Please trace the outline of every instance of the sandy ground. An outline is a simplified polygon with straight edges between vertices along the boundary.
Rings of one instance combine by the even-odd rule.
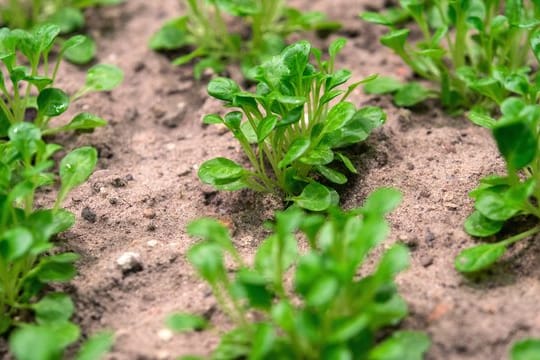
[[[76,108],[91,110],[110,120],[110,125],[91,134],[65,136],[55,140],[70,147],[91,143],[100,150],[99,168],[87,183],[75,192],[65,206],[80,216],[77,225],[63,236],[65,248],[80,253],[79,275],[66,289],[73,295],[77,308],[76,320],[87,334],[103,329],[113,329],[118,336],[110,359],[171,359],[184,354],[208,354],[217,342],[219,330],[226,326],[226,319],[218,312],[209,288],[200,282],[185,259],[185,252],[193,242],[185,233],[185,224],[199,216],[215,216],[233,224],[237,246],[248,259],[264,236],[260,225],[271,216],[277,202],[265,196],[251,193],[219,193],[200,183],[196,175],[198,165],[208,158],[219,156],[240,157],[239,149],[231,137],[216,127],[202,127],[201,115],[222,110],[220,103],[206,96],[205,81],[194,82],[190,67],[175,68],[167,57],[150,51],[146,42],[167,18],[182,14],[177,0],[129,0],[122,6],[88,11],[89,31],[98,41],[99,62],[115,63],[126,71],[126,80],[122,87],[109,94],[95,94],[82,99]],[[478,278],[464,278],[453,270],[453,259],[460,250],[475,243],[462,229],[462,223],[471,210],[472,202],[466,195],[483,175],[503,171],[503,165],[489,134],[464,120],[444,115],[434,102],[412,112],[394,107],[387,97],[368,97],[359,92],[352,98],[357,104],[381,105],[388,113],[388,122],[364,144],[351,148],[350,153],[361,174],[340,189],[343,205],[348,208],[360,205],[367,194],[378,186],[396,186],[404,192],[404,203],[391,216],[392,234],[388,242],[403,241],[412,248],[412,267],[399,277],[400,289],[410,305],[410,316],[402,327],[428,331],[433,343],[427,359],[505,359],[511,343],[525,336],[540,336],[540,242],[531,240],[516,246],[499,266]],[[339,66],[351,69],[358,79],[376,72],[406,78],[411,75],[400,60],[379,44],[377,38],[385,29],[361,22],[356,16],[368,2],[351,0],[305,1],[297,0],[290,3],[305,10],[322,10],[345,25],[339,36],[349,37],[349,43],[339,59]],[[163,330],[165,316],[175,310],[210,314],[216,328],[206,332],[167,337]],[[123,274],[115,260],[126,251],[139,253],[142,265],[140,271]],[[65,65],[62,70],[61,85],[74,91],[85,77],[81,69]],[[382,0],[369,1],[369,9],[384,7]],[[318,47],[325,47],[331,40],[314,39]]]

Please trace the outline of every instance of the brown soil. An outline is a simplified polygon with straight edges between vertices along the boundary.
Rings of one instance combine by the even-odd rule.
[[[215,308],[215,302],[208,287],[198,280],[184,256],[193,241],[184,233],[187,222],[201,216],[217,216],[233,225],[237,247],[249,258],[264,236],[261,225],[280,204],[266,196],[250,193],[219,193],[200,183],[196,174],[198,165],[206,159],[217,156],[239,156],[239,150],[232,138],[219,127],[201,127],[201,115],[222,110],[220,103],[205,95],[206,80],[194,82],[190,67],[175,68],[164,55],[151,52],[147,47],[147,41],[166,19],[182,13],[177,0],[130,0],[120,6],[89,11],[89,28],[99,47],[99,61],[117,64],[125,70],[126,82],[111,94],[97,94],[86,97],[77,105],[110,119],[110,125],[89,135],[64,137],[56,140],[70,147],[89,143],[100,150],[100,167],[86,184],[74,192],[66,207],[80,216],[76,227],[64,235],[65,248],[80,253],[79,275],[69,287],[77,306],[76,320],[87,334],[103,329],[115,330],[117,339],[110,359],[171,359],[184,354],[208,354],[217,343],[219,331],[226,326],[226,320]],[[361,174],[340,190],[345,208],[359,206],[369,192],[380,186],[395,186],[404,192],[404,203],[391,216],[393,232],[388,242],[404,241],[412,248],[412,267],[398,278],[401,290],[410,305],[410,316],[402,327],[428,331],[433,343],[427,359],[505,359],[511,343],[524,336],[540,336],[540,242],[531,240],[514,247],[505,261],[480,278],[465,278],[453,270],[453,260],[458,251],[476,242],[462,231],[462,222],[471,211],[472,203],[467,194],[484,175],[505,170],[489,134],[462,119],[446,116],[434,102],[413,112],[394,107],[387,97],[368,97],[358,92],[353,99],[358,104],[381,105],[388,113],[388,123],[365,144],[349,151]],[[383,1],[323,0],[297,0],[290,3],[305,10],[322,10],[345,25],[340,35],[350,38],[348,45],[339,59],[339,65],[352,70],[357,78],[377,73],[405,78],[411,75],[398,58],[379,44],[377,38],[385,29],[364,23],[356,17],[361,10],[384,8]],[[206,332],[168,337],[164,329],[163,319],[174,310],[212,314],[216,329]],[[116,264],[117,257],[126,252],[139,252],[143,269],[124,275]],[[64,66],[61,85],[73,91],[85,78],[80,68]],[[331,39],[313,39],[319,47],[326,47]]]

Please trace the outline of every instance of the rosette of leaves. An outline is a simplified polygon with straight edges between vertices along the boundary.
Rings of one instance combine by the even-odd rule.
[[[341,184],[347,183],[347,176],[336,168],[336,164],[352,173],[358,172],[351,161],[340,149],[365,140],[373,129],[384,123],[386,115],[380,108],[370,106],[358,109],[347,100],[348,96],[362,81],[354,83],[342,90],[342,86],[351,78],[351,71],[342,69],[334,70],[335,56],[345,44],[345,40],[337,39],[329,48],[329,60],[322,61],[320,50],[312,48],[308,41],[303,41],[290,45],[280,54],[257,68],[256,73],[257,88],[255,92],[243,91],[232,79],[216,78],[209,83],[208,90],[210,95],[223,101],[227,107],[236,109],[223,117],[216,114],[206,115],[203,121],[207,124],[221,124],[227,127],[238,141],[250,163],[249,169],[231,160],[221,157],[207,161],[199,168],[199,176],[202,181],[220,190],[236,190],[247,188],[263,192],[283,194],[287,200],[296,202],[301,207],[315,211],[322,211],[339,202],[339,196],[335,190],[320,183],[317,179],[325,179],[328,183]],[[311,56],[316,60],[314,64],[310,63]]]
[[[85,24],[85,20],[83,12],[85,8],[97,6],[114,5],[121,3],[124,0],[6,0],[0,6],[0,23],[12,29],[18,28],[29,29],[35,26],[46,23],[54,24],[59,26],[62,34],[67,34],[76,32],[84,28]],[[94,40],[85,36],[83,41],[75,46],[70,47],[66,52],[65,55],[68,60],[76,64],[85,64],[91,61],[95,57],[96,47]]]
[[[54,250],[53,238],[59,233],[72,227],[75,221],[73,214],[61,208],[62,203],[70,191],[85,182],[92,172],[97,162],[97,151],[90,147],[81,147],[70,152],[60,161],[59,168],[60,185],[55,204],[52,208],[37,208],[35,204],[42,188],[55,184],[57,176],[52,170],[55,165],[52,157],[62,146],[43,142],[41,130],[34,123],[22,122],[11,126],[8,131],[8,141],[0,140],[0,334],[10,334],[10,350],[19,359],[53,359],[60,358],[65,348],[79,338],[80,332],[78,327],[70,321],[74,307],[68,295],[61,293],[43,294],[48,284],[70,281],[76,273],[74,264],[79,255],[72,253],[59,253]],[[112,334],[100,334],[81,349],[81,356],[87,353],[101,354],[111,346]]]
[[[424,333],[407,331],[384,332],[384,337],[381,330],[397,324],[407,316],[407,305],[398,293],[394,279],[397,274],[407,268],[409,261],[408,250],[402,245],[394,245],[384,252],[373,271],[359,276],[360,270],[367,257],[387,236],[389,228],[384,216],[400,203],[401,194],[395,189],[379,189],[369,196],[363,207],[347,211],[334,208],[325,216],[318,214],[307,214],[295,206],[276,214],[275,224],[271,226],[272,234],[259,246],[252,266],[245,263],[231,241],[227,228],[214,219],[199,219],[188,225],[188,234],[202,240],[190,248],[187,255],[198,274],[210,285],[221,310],[233,321],[234,328],[223,335],[219,344],[210,357],[214,359],[397,359],[420,360],[429,346],[429,340]],[[204,317],[181,313],[168,317],[167,324],[176,331],[202,330],[209,325]],[[299,231],[307,241],[309,248],[304,254],[298,250]],[[232,259],[236,267],[234,272],[228,272],[224,261],[226,257]],[[189,359],[200,359],[196,356]]]
[[[222,72],[230,62],[240,63],[245,75],[251,78],[250,69],[270,57],[278,54],[286,46],[286,37],[292,33],[304,30],[333,31],[341,26],[337,23],[328,21],[322,12],[303,12],[287,6],[285,0],[183,0],[187,15],[169,21],[150,39],[149,46],[154,50],[159,51],[192,48],[189,53],[174,60],[174,64],[179,65],[184,64],[194,59],[199,59],[194,68],[194,75],[198,80],[205,69],[210,68],[217,73]],[[227,24],[231,17],[236,24],[240,24],[249,35],[248,39],[242,35],[241,30],[234,30]]]
[[[71,102],[75,101],[87,93],[91,92],[112,90],[120,84],[123,79],[123,72],[115,66],[100,64],[92,67],[88,70],[86,82],[82,88],[71,96],[61,89],[54,86],[63,56],[70,48],[84,41],[84,37],[77,35],[64,42],[60,47],[53,63],[51,54],[55,49],[55,43],[60,30],[59,26],[47,24],[37,27],[33,31],[0,29],[0,139],[7,137],[10,126],[30,120],[37,126],[44,135],[49,135],[65,131],[73,131],[77,130],[86,131],[105,125],[106,121],[97,116],[87,113],[77,114],[67,125],[59,126],[53,126],[50,121],[61,115],[68,109]]]
[[[407,11],[421,32],[421,39],[414,43],[409,40],[410,29],[395,25],[393,18],[379,13],[368,12],[361,15],[362,19],[378,24],[388,26],[391,30],[380,38],[381,43],[394,51],[416,74],[438,86],[439,90],[429,90],[417,82],[413,82],[404,84],[391,77],[382,77],[366,86],[366,92],[379,94],[392,92],[396,104],[400,106],[412,106],[432,97],[438,97],[446,108],[451,111],[459,111],[477,105],[494,109],[507,95],[504,89],[492,77],[496,68],[502,68],[512,72],[530,64],[529,47],[538,47],[538,31],[540,24],[540,4],[536,1],[510,0],[506,1],[492,0],[468,0],[448,1],[400,0],[400,6]]]
[[[491,129],[499,150],[506,162],[507,172],[506,176],[489,176],[481,180],[479,186],[469,194],[475,201],[475,210],[468,218],[465,223],[465,230],[471,235],[478,237],[490,237],[499,233],[507,222],[517,217],[527,216],[535,219],[536,226],[501,241],[479,245],[462,251],[458,256],[455,263],[456,268],[462,272],[472,272],[482,270],[491,266],[503,256],[509,246],[521,240],[532,237],[540,231],[540,150],[540,104],[529,104],[527,98],[510,97],[503,102],[501,108],[502,117],[497,121],[484,114],[478,113],[471,114],[474,121]],[[536,87],[534,98],[538,98],[540,87]]]

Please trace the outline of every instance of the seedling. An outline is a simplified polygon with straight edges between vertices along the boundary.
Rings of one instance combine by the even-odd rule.
[[[216,78],[208,84],[208,94],[223,101],[226,106],[240,110],[230,112],[223,117],[216,114],[206,115],[203,121],[207,124],[222,124],[230,130],[239,143],[251,165],[249,169],[229,159],[221,157],[207,161],[201,165],[198,173],[201,180],[220,190],[237,190],[245,188],[268,193],[284,194],[286,200],[295,202],[301,207],[315,211],[322,211],[339,202],[339,196],[335,190],[321,184],[315,178],[323,178],[334,184],[343,184],[347,182],[346,175],[332,167],[338,162],[351,173],[358,172],[351,161],[340,149],[365,140],[373,129],[384,123],[386,115],[380,108],[368,106],[358,110],[346,99],[355,88],[373,77],[352,84],[345,90],[339,88],[351,78],[351,71],[334,69],[335,58],[345,44],[345,39],[337,39],[329,48],[329,60],[321,60],[321,50],[312,48],[308,41],[302,41],[289,46],[280,54],[256,69],[257,91],[253,92],[243,91],[232,79]],[[311,55],[315,60],[315,64],[310,63]]]
[[[407,314],[407,305],[398,293],[394,280],[395,276],[409,265],[408,249],[401,245],[394,245],[384,252],[376,268],[370,273],[359,271],[369,253],[385,239],[390,229],[384,217],[399,204],[402,195],[395,189],[379,189],[370,196],[363,207],[348,211],[332,208],[327,216],[307,214],[296,207],[277,213],[275,225],[271,226],[272,234],[259,246],[253,265],[246,264],[233,245],[226,227],[214,219],[200,219],[188,225],[189,235],[202,239],[188,250],[188,258],[200,277],[210,285],[220,308],[234,324],[234,328],[223,335],[211,358],[216,359],[390,359],[398,354],[401,359],[421,359],[429,346],[429,340],[423,333],[407,331],[386,332],[384,337],[380,330],[399,323]],[[209,325],[204,317],[176,313],[166,321],[174,331],[202,330]],[[224,257],[230,257],[236,268],[231,275],[225,267]],[[306,253],[300,253],[298,243],[300,238],[305,239],[309,247]]]
[[[149,45],[154,50],[172,50],[188,47],[192,49],[189,53],[178,58],[173,62],[177,65],[184,64],[194,59],[200,59],[194,68],[194,76],[199,79],[203,71],[209,67],[217,73],[223,71],[228,63],[241,63],[245,76],[252,77],[251,68],[272,56],[279,54],[286,44],[285,40],[289,34],[303,30],[333,31],[339,28],[339,24],[328,21],[322,13],[316,12],[309,12],[305,13],[286,6],[285,0],[255,0],[239,1],[235,0],[209,1],[183,0],[188,15],[168,21],[151,39]],[[232,30],[228,24],[230,15],[244,27],[245,32],[249,34],[249,38],[245,38],[240,30]]]
[[[417,83],[403,84],[391,78],[381,78],[367,87],[366,91],[370,93],[396,93],[396,104],[403,106],[411,106],[431,97],[440,97],[442,104],[450,111],[469,109],[474,105],[494,109],[507,95],[503,88],[492,79],[497,69],[514,72],[530,64],[529,45],[538,52],[540,16],[540,4],[536,1],[513,0],[502,2],[497,0],[443,1],[401,0],[400,5],[413,18],[421,33],[421,40],[413,44],[408,41],[410,30],[396,26],[390,17],[375,13],[364,13],[361,17],[368,21],[388,26],[391,30],[381,38],[381,43],[390,48],[417,74],[439,86],[439,91],[428,90]]]
[[[502,257],[509,246],[519,241],[533,236],[540,232],[540,226],[537,222],[540,218],[540,140],[540,105],[528,103],[533,92],[536,100],[540,91],[540,87],[537,82],[536,88],[531,84],[531,92],[522,98],[510,97],[503,102],[501,108],[502,116],[498,121],[478,112],[471,113],[471,118],[477,123],[492,129],[494,137],[499,149],[506,162],[507,172],[506,176],[489,176],[481,180],[480,185],[469,194],[475,201],[475,210],[465,222],[465,229],[471,235],[479,237],[489,237],[498,233],[506,222],[519,216],[530,216],[536,219],[537,226],[498,242],[479,245],[462,251],[458,256],[455,263],[456,268],[462,272],[472,272],[481,270],[489,267]]]
[[[10,127],[30,119],[45,136],[65,131],[88,130],[105,125],[106,121],[94,115],[87,113],[81,113],[75,116],[66,126],[52,126],[51,120],[63,114],[72,102],[89,92],[112,90],[122,82],[123,74],[121,70],[111,65],[97,65],[89,69],[85,85],[71,97],[61,89],[54,87],[59,67],[65,52],[84,41],[84,37],[77,35],[64,42],[60,49],[55,61],[51,63],[51,56],[60,28],[54,25],[42,25],[31,31],[0,29],[0,60],[4,66],[0,66],[0,138],[6,138]],[[31,109],[35,109],[36,114],[32,115]]]

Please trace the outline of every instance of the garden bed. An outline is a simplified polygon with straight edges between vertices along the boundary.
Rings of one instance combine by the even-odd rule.
[[[110,359],[171,359],[184,354],[208,354],[217,343],[219,331],[227,328],[226,319],[216,308],[210,289],[201,282],[185,259],[185,252],[194,241],[184,233],[187,222],[201,216],[215,216],[230,226],[242,254],[249,259],[265,235],[262,225],[282,204],[272,197],[245,191],[237,193],[217,192],[198,181],[197,168],[203,161],[216,156],[227,156],[242,161],[238,147],[230,135],[217,126],[202,126],[201,116],[221,110],[220,102],[206,95],[207,76],[200,82],[193,80],[190,66],[178,68],[171,65],[169,57],[148,50],[147,40],[169,17],[179,15],[182,9],[176,0],[147,1],[131,0],[120,6],[88,11],[88,29],[98,42],[99,60],[120,66],[127,73],[124,84],[109,95],[97,94],[89,96],[77,104],[82,108],[92,109],[111,121],[109,126],[83,136],[65,136],[56,141],[71,147],[84,144],[96,146],[100,154],[99,168],[85,185],[74,192],[65,207],[79,215],[78,224],[63,235],[64,248],[81,254],[78,277],[67,287],[77,307],[76,318],[86,334],[107,328],[116,331],[116,343]],[[504,165],[488,132],[463,119],[445,115],[434,101],[411,111],[394,107],[388,97],[365,96],[359,89],[351,99],[355,103],[381,106],[388,114],[388,122],[373,134],[366,143],[348,150],[360,173],[339,189],[345,209],[358,206],[369,192],[380,186],[395,186],[404,193],[404,202],[391,216],[392,232],[388,245],[399,240],[411,248],[412,266],[397,278],[401,292],[410,305],[410,315],[401,327],[427,331],[433,341],[427,359],[504,359],[512,342],[527,336],[540,335],[540,242],[526,241],[512,248],[507,258],[481,277],[467,278],[454,271],[453,262],[459,251],[476,242],[462,230],[463,221],[471,211],[473,203],[466,194],[487,174],[504,171]],[[376,73],[404,78],[412,76],[401,60],[377,42],[384,28],[363,22],[357,16],[361,11],[383,8],[386,3],[349,0],[319,1],[298,1],[290,2],[303,10],[320,10],[345,25],[338,35],[348,38],[348,44],[338,59],[339,66],[350,69],[357,79]],[[212,331],[170,336],[164,325],[164,318],[175,310],[207,314],[217,326]],[[59,84],[70,91],[83,81],[84,75],[76,67],[65,65]],[[116,260],[128,251],[140,255],[140,265],[122,272]],[[312,38],[316,46],[325,48],[334,36],[327,39]]]

